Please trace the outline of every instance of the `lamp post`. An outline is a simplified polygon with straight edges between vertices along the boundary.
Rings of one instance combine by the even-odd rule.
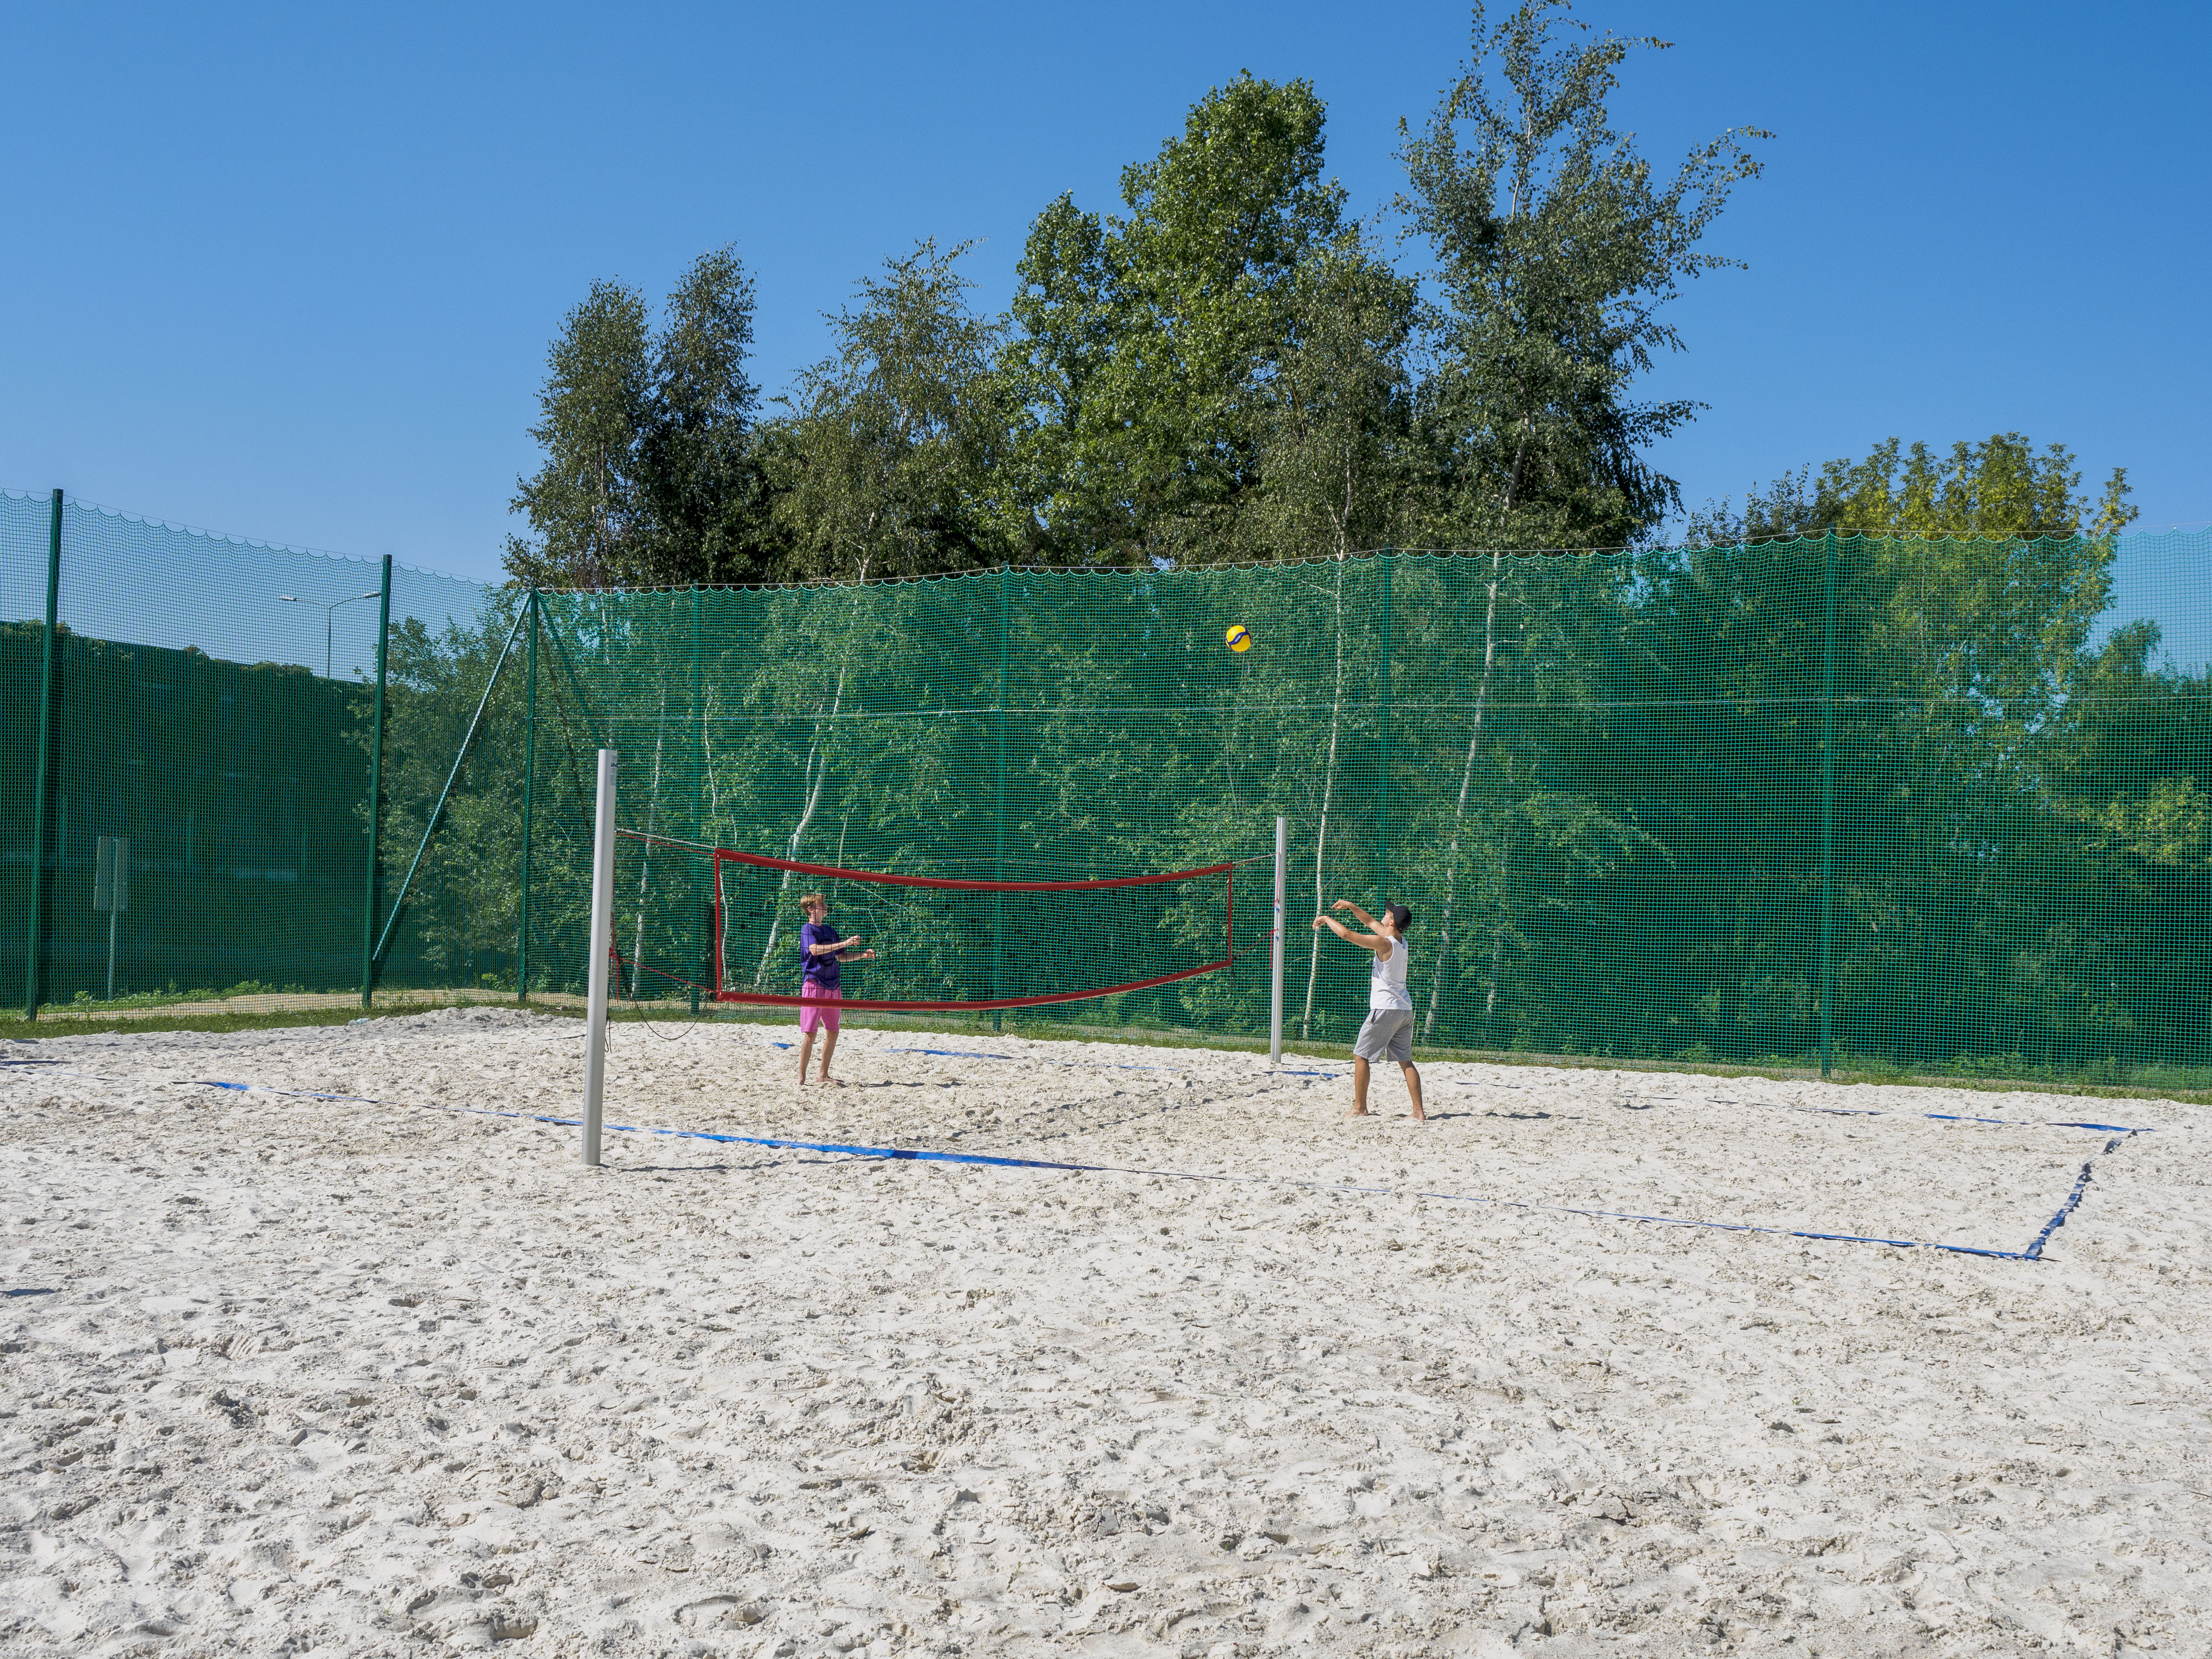
[[[359,599],[380,598],[380,590],[372,590],[365,593],[349,596],[326,605],[290,595],[278,595],[281,601],[306,605],[313,608],[325,608],[326,615],[325,678],[331,678],[332,619],[335,610],[344,604]]]

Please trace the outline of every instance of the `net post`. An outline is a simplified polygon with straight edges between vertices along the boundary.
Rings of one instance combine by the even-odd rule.
[[[364,905],[361,964],[361,1006],[367,1011],[372,1003],[380,853],[380,795],[382,744],[386,702],[390,604],[392,583],[392,556],[382,558],[376,684],[374,699],[368,808],[368,844],[364,880]]]
[[[1832,966],[1835,703],[1837,596],[1836,592],[1836,533],[1831,526],[1824,539],[1825,639],[1823,683],[1821,897],[1820,951],[1820,1071],[1823,1079],[1832,1075],[1833,969]]]
[[[598,751],[597,793],[593,846],[586,1064],[586,1094],[581,1131],[581,1162],[588,1168],[600,1165],[614,879],[617,773],[619,757],[617,750],[602,749]]]
[[[51,793],[50,769],[52,738],[52,710],[56,671],[58,599],[64,499],[62,488],[52,489],[44,636],[40,675],[30,872],[29,916],[25,994],[25,1018],[35,1021],[43,995],[42,973],[46,915],[47,822]]]
[[[1285,946],[1285,921],[1287,860],[1287,817],[1278,814],[1275,822],[1275,839],[1273,865],[1273,906],[1271,945],[1271,998],[1270,1045],[1271,1066],[1279,1066],[1281,1061]]]
[[[528,994],[530,906],[534,796],[538,615],[538,593],[533,586],[527,596],[528,627],[526,691],[526,759],[521,825],[517,955],[517,1005],[526,1006]]]

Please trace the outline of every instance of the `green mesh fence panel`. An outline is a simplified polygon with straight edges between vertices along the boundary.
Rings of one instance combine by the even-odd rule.
[[[847,869],[979,879],[1060,881],[1190,869],[1267,853],[1277,811],[1292,821],[1285,1023],[1291,1036],[1344,1041],[1364,1013],[1365,958],[1304,925],[1330,898],[1409,903],[1419,1036],[1431,1046],[1630,1057],[1818,1061],[2015,1075],[2171,1076],[2208,1065],[2206,913],[2212,867],[2212,683],[2109,612],[2110,545],[2073,541],[1852,538],[1563,557],[1386,556],[1311,565],[1136,574],[1009,572],[861,588],[529,595],[394,569],[377,933],[382,986],[452,989],[582,990],[593,750],[623,751],[623,825],[648,836]],[[66,544],[48,959],[52,996],[95,992],[106,937],[88,901],[98,836],[133,837],[129,988],[358,984],[374,611],[375,566],[219,540],[70,507]],[[715,969],[713,861],[635,837],[620,849],[616,937],[641,994],[666,1002],[795,975],[799,876],[747,884],[748,942]],[[1086,927],[1113,969],[1189,963],[1232,906],[1243,946],[1261,941],[1273,897],[1265,860],[1136,918],[1003,912],[995,962],[967,941],[926,977],[982,1000],[1009,972],[1075,974]],[[46,502],[0,495],[8,876],[0,969],[21,984]],[[1263,1032],[1267,975],[1256,952],[1228,971],[1017,1017]],[[2202,532],[2159,538],[2154,563],[2176,568],[2212,550]],[[2195,593],[2160,600],[2178,638],[2204,638]],[[832,903],[859,916],[869,904],[833,884]],[[918,910],[899,945],[924,951]]]
[[[110,918],[92,907],[100,838],[128,838],[129,905],[113,926],[115,993],[119,999],[238,988],[326,992],[357,988],[366,854],[367,742],[377,619],[378,564],[205,534],[70,502],[64,507],[46,865],[46,1000],[105,1000],[108,993]],[[0,979],[13,999],[25,985],[38,661],[42,641],[48,502],[0,496],[7,616],[0,623],[0,681],[6,688],[4,845],[10,878],[0,899]]]
[[[0,1008],[23,997],[33,863],[33,829],[42,636],[49,544],[50,509],[46,499],[0,490]]]

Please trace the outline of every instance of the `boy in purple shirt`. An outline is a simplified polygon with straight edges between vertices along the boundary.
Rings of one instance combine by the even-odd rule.
[[[844,961],[874,958],[874,950],[858,950],[859,939],[842,937],[828,921],[828,905],[824,895],[812,892],[801,897],[801,908],[808,919],[799,932],[803,964],[799,1082],[803,1087],[817,1026],[826,1032],[820,1065],[819,1083],[843,1085],[830,1076],[831,1058],[837,1042],[842,998],[841,964]]]

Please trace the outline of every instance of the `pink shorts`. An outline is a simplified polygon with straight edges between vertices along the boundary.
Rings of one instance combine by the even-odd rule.
[[[803,1003],[817,1006],[802,1006],[799,1018],[800,1032],[811,1035],[819,1027],[833,1033],[839,1030],[839,1006],[842,1002],[842,991],[825,988],[810,980],[802,984]]]

